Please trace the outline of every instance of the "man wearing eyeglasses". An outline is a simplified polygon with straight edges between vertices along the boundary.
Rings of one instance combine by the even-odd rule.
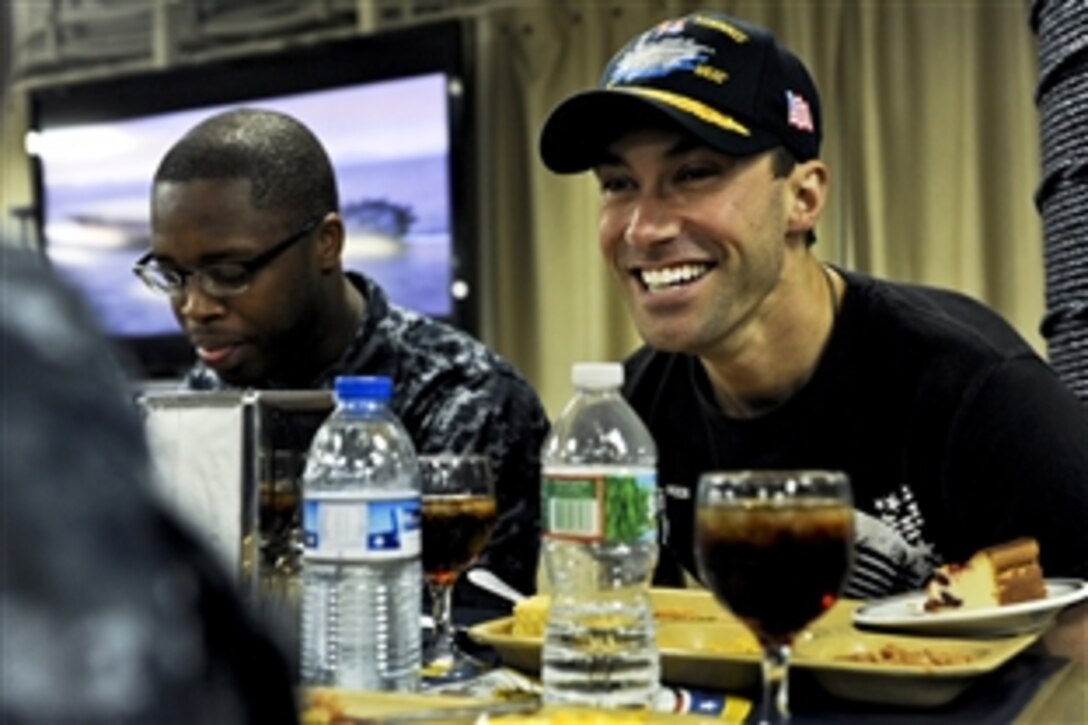
[[[489,454],[494,471],[500,518],[491,543],[479,562],[524,591],[533,591],[538,548],[539,450],[549,424],[536,394],[510,364],[462,331],[391,304],[380,286],[361,274],[345,272],[340,261],[345,236],[332,166],[319,140],[304,125],[283,113],[241,108],[214,116],[195,126],[166,153],[155,174],[152,192],[152,245],[133,270],[153,290],[167,297],[199,360],[186,378],[187,387],[204,390],[225,388],[298,389],[330,388],[336,376],[348,374],[389,375],[394,381],[393,406],[421,453],[476,452]]]

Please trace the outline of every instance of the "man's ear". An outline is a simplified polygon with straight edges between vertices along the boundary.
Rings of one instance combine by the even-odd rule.
[[[791,204],[788,219],[788,232],[793,233],[806,234],[814,228],[826,203],[829,183],[829,171],[826,165],[817,158],[796,165],[790,175]]]
[[[341,270],[341,259],[345,238],[345,233],[342,218],[338,213],[330,212],[323,219],[316,230],[317,238],[316,247],[318,258],[319,268],[324,272]]]

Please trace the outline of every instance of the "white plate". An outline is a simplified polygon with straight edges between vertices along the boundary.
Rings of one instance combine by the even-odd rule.
[[[1043,599],[997,607],[929,612],[924,611],[925,593],[917,592],[892,597],[860,606],[853,614],[854,624],[860,627],[934,635],[977,636],[1000,636],[1042,630],[1065,607],[1088,598],[1088,582],[1076,579],[1046,579],[1047,596]]]

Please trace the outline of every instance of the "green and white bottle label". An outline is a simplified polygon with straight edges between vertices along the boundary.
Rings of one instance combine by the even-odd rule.
[[[543,532],[548,538],[587,542],[630,543],[655,541],[656,521],[656,470],[651,468],[627,469],[563,469],[544,470],[542,481],[542,502]]]

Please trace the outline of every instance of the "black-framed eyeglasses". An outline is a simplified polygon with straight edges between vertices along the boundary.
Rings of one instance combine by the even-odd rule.
[[[213,297],[229,297],[242,294],[248,289],[255,274],[284,251],[305,237],[321,223],[320,217],[310,221],[302,228],[250,260],[241,262],[217,262],[191,271],[160,265],[152,256],[152,252],[145,253],[133,266],[133,271],[151,290],[177,298],[185,296],[188,278],[192,277],[203,292]]]

